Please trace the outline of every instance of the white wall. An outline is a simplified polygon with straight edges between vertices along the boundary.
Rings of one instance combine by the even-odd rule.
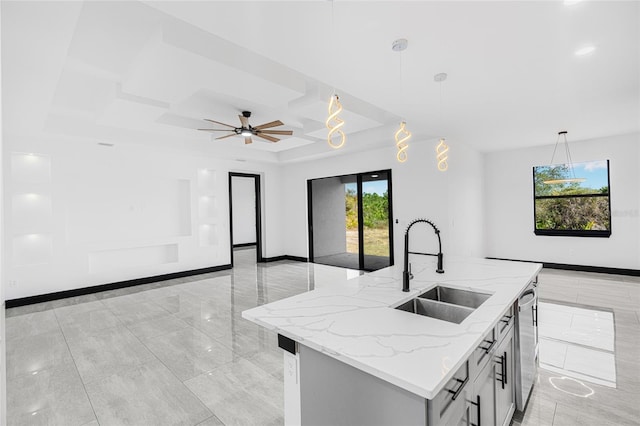
[[[640,163],[640,134],[622,135],[583,141],[571,141],[569,133],[569,143],[573,162],[610,159],[610,181],[612,220],[612,235],[608,238],[599,238],[540,236],[534,235],[532,166],[549,164],[554,145],[490,153],[485,155],[485,191],[486,255],[492,257],[605,267],[640,269],[640,175],[637,168]]]
[[[482,198],[482,155],[459,143],[450,142],[449,168],[448,172],[438,172],[434,152],[436,141],[414,141],[409,148],[409,160],[405,163],[397,163],[395,147],[391,139],[392,147],[308,162],[289,164],[283,168],[283,189],[286,194],[284,212],[287,229],[285,233],[284,250],[288,255],[307,256],[308,251],[306,211],[307,207],[306,188],[307,179],[386,169],[392,169],[393,215],[400,222],[394,225],[394,246],[396,263],[402,262],[403,235],[409,220],[420,217],[431,219],[440,228],[446,267],[446,255],[482,256],[482,227],[483,221]],[[411,232],[411,249],[433,252],[437,250],[436,239],[431,228],[416,225]]]
[[[0,425],[6,425],[6,365],[5,361],[6,357],[5,330],[5,267],[4,244],[4,235],[5,231],[4,222],[4,173],[6,169],[3,156],[4,152],[2,109],[2,102],[0,102],[0,164],[3,168],[0,172]],[[2,65],[0,60],[0,99],[2,99]],[[0,45],[2,44],[1,17],[2,6],[0,9]]]
[[[233,245],[241,244],[256,243],[256,226],[255,203],[255,179],[251,177],[232,176],[232,193],[233,239]]]
[[[314,257],[317,257],[346,252],[346,225],[345,202],[345,186],[340,177],[315,180],[312,187],[313,205],[313,209],[312,213],[314,237]]]
[[[5,201],[7,280],[6,298],[12,299],[156,275],[230,264],[228,171],[256,173],[262,175],[264,216],[263,221],[263,252],[266,257],[283,254],[280,236],[280,173],[276,166],[216,159],[196,152],[176,151],[134,145],[107,147],[84,141],[55,140],[35,142],[5,135]]]

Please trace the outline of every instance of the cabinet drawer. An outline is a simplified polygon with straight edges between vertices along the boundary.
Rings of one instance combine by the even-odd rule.
[[[502,317],[499,321],[497,325],[497,340],[501,341],[502,339],[507,333],[513,325],[515,321],[515,310],[514,305],[511,305],[506,313]]]
[[[446,420],[452,415],[459,410],[463,410],[466,405],[467,393],[467,385],[469,385],[469,361],[466,361],[456,372],[453,377],[449,380],[445,386],[433,399],[428,401],[428,410],[429,424],[441,425],[447,424]]]
[[[482,341],[474,351],[473,355],[470,359],[471,364],[471,377],[475,377],[484,367],[491,358],[493,351],[494,353],[498,342],[497,329],[493,328],[484,336]]]

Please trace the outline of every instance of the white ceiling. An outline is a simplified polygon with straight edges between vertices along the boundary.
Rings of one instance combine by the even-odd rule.
[[[571,141],[640,131],[640,1],[586,1],[570,6],[561,1],[529,2],[377,1],[288,1],[284,2],[155,1],[141,2],[2,2],[2,64],[4,133],[38,138],[45,135],[96,142],[134,143],[201,149],[235,158],[259,158],[267,161],[284,162],[335,154],[327,145],[325,121],[328,96],[335,90],[343,104],[348,153],[393,143],[393,130],[403,118],[417,141],[446,136],[450,143],[461,142],[482,152],[554,143],[556,131],[567,129]],[[208,125],[202,118],[238,125],[238,113],[250,109],[253,126],[280,118],[295,134],[276,144],[257,141],[246,147],[241,136],[214,141],[211,134],[194,130]],[[391,44],[397,38],[408,38],[409,48],[401,53],[392,51]],[[597,47],[593,54],[578,58],[573,52],[588,43]],[[432,77],[443,71],[449,75],[444,83],[436,83]]]

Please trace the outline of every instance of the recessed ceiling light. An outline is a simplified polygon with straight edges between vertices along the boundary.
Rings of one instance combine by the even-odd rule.
[[[591,54],[595,51],[595,46],[591,45],[587,45],[587,46],[582,47],[575,51],[574,54],[577,56],[585,56]]]

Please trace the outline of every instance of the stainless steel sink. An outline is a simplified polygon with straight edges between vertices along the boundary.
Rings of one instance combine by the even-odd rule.
[[[457,289],[449,287],[437,286],[420,295],[417,297],[424,299],[428,299],[476,309],[478,307],[492,295],[490,294],[477,292],[473,291]]]
[[[475,310],[468,307],[450,304],[422,298],[415,298],[395,308],[396,309],[433,318],[454,323],[459,324],[469,315]]]

